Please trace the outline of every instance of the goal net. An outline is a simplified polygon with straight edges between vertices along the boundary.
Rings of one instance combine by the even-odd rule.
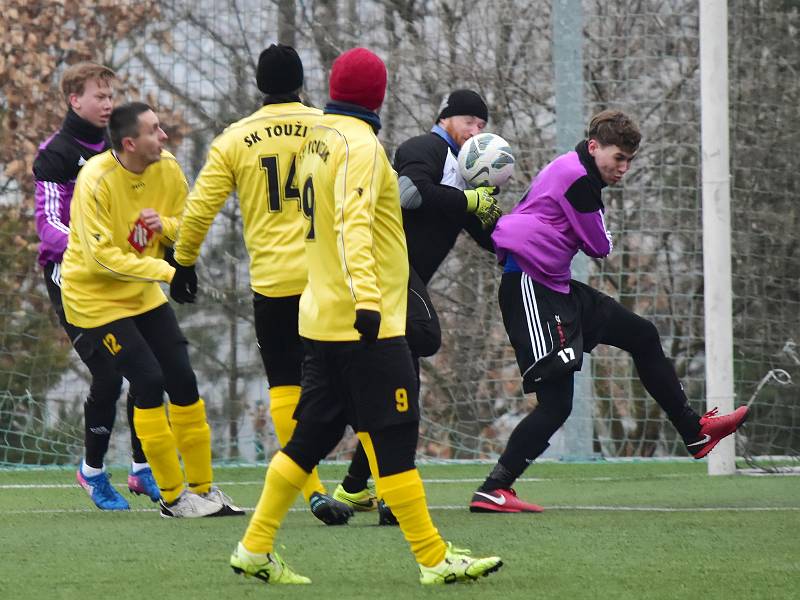
[[[558,154],[560,130],[555,44],[566,33],[580,40],[575,80],[564,82],[580,95],[582,124],[597,110],[616,106],[636,117],[643,131],[642,148],[623,185],[605,191],[606,221],[615,238],[615,252],[605,261],[585,261],[588,282],[655,323],[695,410],[705,412],[698,3],[690,0],[512,2],[499,0],[478,11],[461,0],[436,3],[361,1],[334,2],[167,0],[126,15],[124,6],[98,7],[93,15],[78,17],[69,42],[43,40],[35,49],[50,78],[43,89],[0,91],[1,135],[14,150],[0,155],[0,270],[5,283],[0,292],[0,465],[76,464],[82,454],[82,404],[88,389],[88,376],[53,316],[38,267],[29,171],[36,144],[51,134],[63,115],[56,80],[67,61],[86,57],[112,66],[124,81],[128,99],[138,96],[155,103],[190,182],[198,174],[210,142],[227,124],[253,111],[261,102],[254,84],[254,59],[265,45],[280,39],[297,47],[306,67],[306,96],[310,104],[322,107],[327,97],[326,80],[330,63],[341,50],[363,44],[386,59],[389,81],[380,137],[390,156],[404,139],[431,129],[441,97],[453,88],[470,87],[484,94],[490,107],[489,127],[511,143],[517,159],[515,179],[499,196],[506,212],[516,203],[537,171]],[[790,2],[730,2],[730,69],[734,343],[736,405],[750,402],[754,413],[739,437],[738,454],[767,470],[792,462],[800,452],[800,272],[798,174],[792,162],[800,132],[800,89],[795,83],[800,64],[800,13]],[[420,459],[496,459],[513,427],[536,405],[535,395],[525,396],[496,302],[500,272],[492,257],[463,235],[429,286],[443,326],[443,349],[422,363]],[[202,297],[191,308],[176,307],[213,428],[215,460],[261,463],[279,447],[269,417],[268,387],[256,349],[240,210],[233,196],[213,224],[198,265]],[[576,393],[573,429],[557,433],[548,456],[576,459],[687,456],[680,439],[657,404],[643,390],[629,356],[613,348],[599,347],[586,367]],[[4,36],[22,35],[65,10],[61,2],[10,2],[21,11]],[[130,452],[123,394],[108,462],[126,463]],[[576,5],[582,19],[578,30],[566,31],[559,15]],[[347,459],[356,441],[349,435],[330,458]],[[0,64],[0,79],[18,74],[9,61]],[[80,19],[93,19],[83,32]]]

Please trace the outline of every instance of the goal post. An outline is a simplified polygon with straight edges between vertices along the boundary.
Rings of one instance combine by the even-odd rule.
[[[708,410],[718,407],[721,414],[732,412],[734,402],[732,296],[730,174],[728,68],[728,13],[726,0],[702,0],[699,4],[701,103],[701,155],[704,287],[706,400]],[[708,471],[709,475],[722,475],[735,473],[735,449],[734,436],[730,436],[718,444],[709,456]]]
[[[582,0],[554,0],[552,7],[553,60],[556,124],[556,154],[563,154],[573,149],[576,142],[585,135],[586,108],[583,91],[584,85],[583,36],[575,36],[572,32],[584,30],[584,24]],[[573,409],[558,438],[562,443],[552,443],[548,456],[555,453],[564,458],[573,459],[578,458],[585,459],[593,456],[593,427],[592,418],[594,399],[591,377],[591,355],[585,353],[582,370],[576,375]],[[572,261],[573,277],[586,284],[589,277],[589,259],[580,252]]]

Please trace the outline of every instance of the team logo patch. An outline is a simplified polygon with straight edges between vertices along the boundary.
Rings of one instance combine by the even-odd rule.
[[[132,247],[141,253],[147,246],[154,234],[153,230],[147,227],[140,217],[136,222],[128,238],[128,240]]]

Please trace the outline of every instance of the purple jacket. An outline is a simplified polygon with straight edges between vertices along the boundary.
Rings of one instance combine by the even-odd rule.
[[[80,117],[70,110],[60,130],[51,136],[41,144],[34,162],[33,171],[35,183],[35,213],[37,232],[41,241],[39,248],[38,263],[43,266],[50,262],[60,263],[67,244],[69,231],[70,205],[77,175],[83,164],[91,157],[109,148],[104,130],[94,126]]]
[[[579,250],[594,258],[606,257],[612,250],[611,236],[605,228],[601,190],[605,185],[587,148],[587,142],[583,141],[572,151],[558,157],[546,166],[537,176],[523,199],[511,213],[500,218],[492,235],[499,261],[504,264],[509,255],[520,269],[542,285],[561,293],[569,293],[570,269],[572,259]]]

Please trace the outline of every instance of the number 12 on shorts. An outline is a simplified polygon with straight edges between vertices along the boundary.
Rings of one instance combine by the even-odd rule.
[[[558,356],[562,359],[565,364],[575,360],[575,353],[572,347],[568,347],[563,349],[558,352]]]

